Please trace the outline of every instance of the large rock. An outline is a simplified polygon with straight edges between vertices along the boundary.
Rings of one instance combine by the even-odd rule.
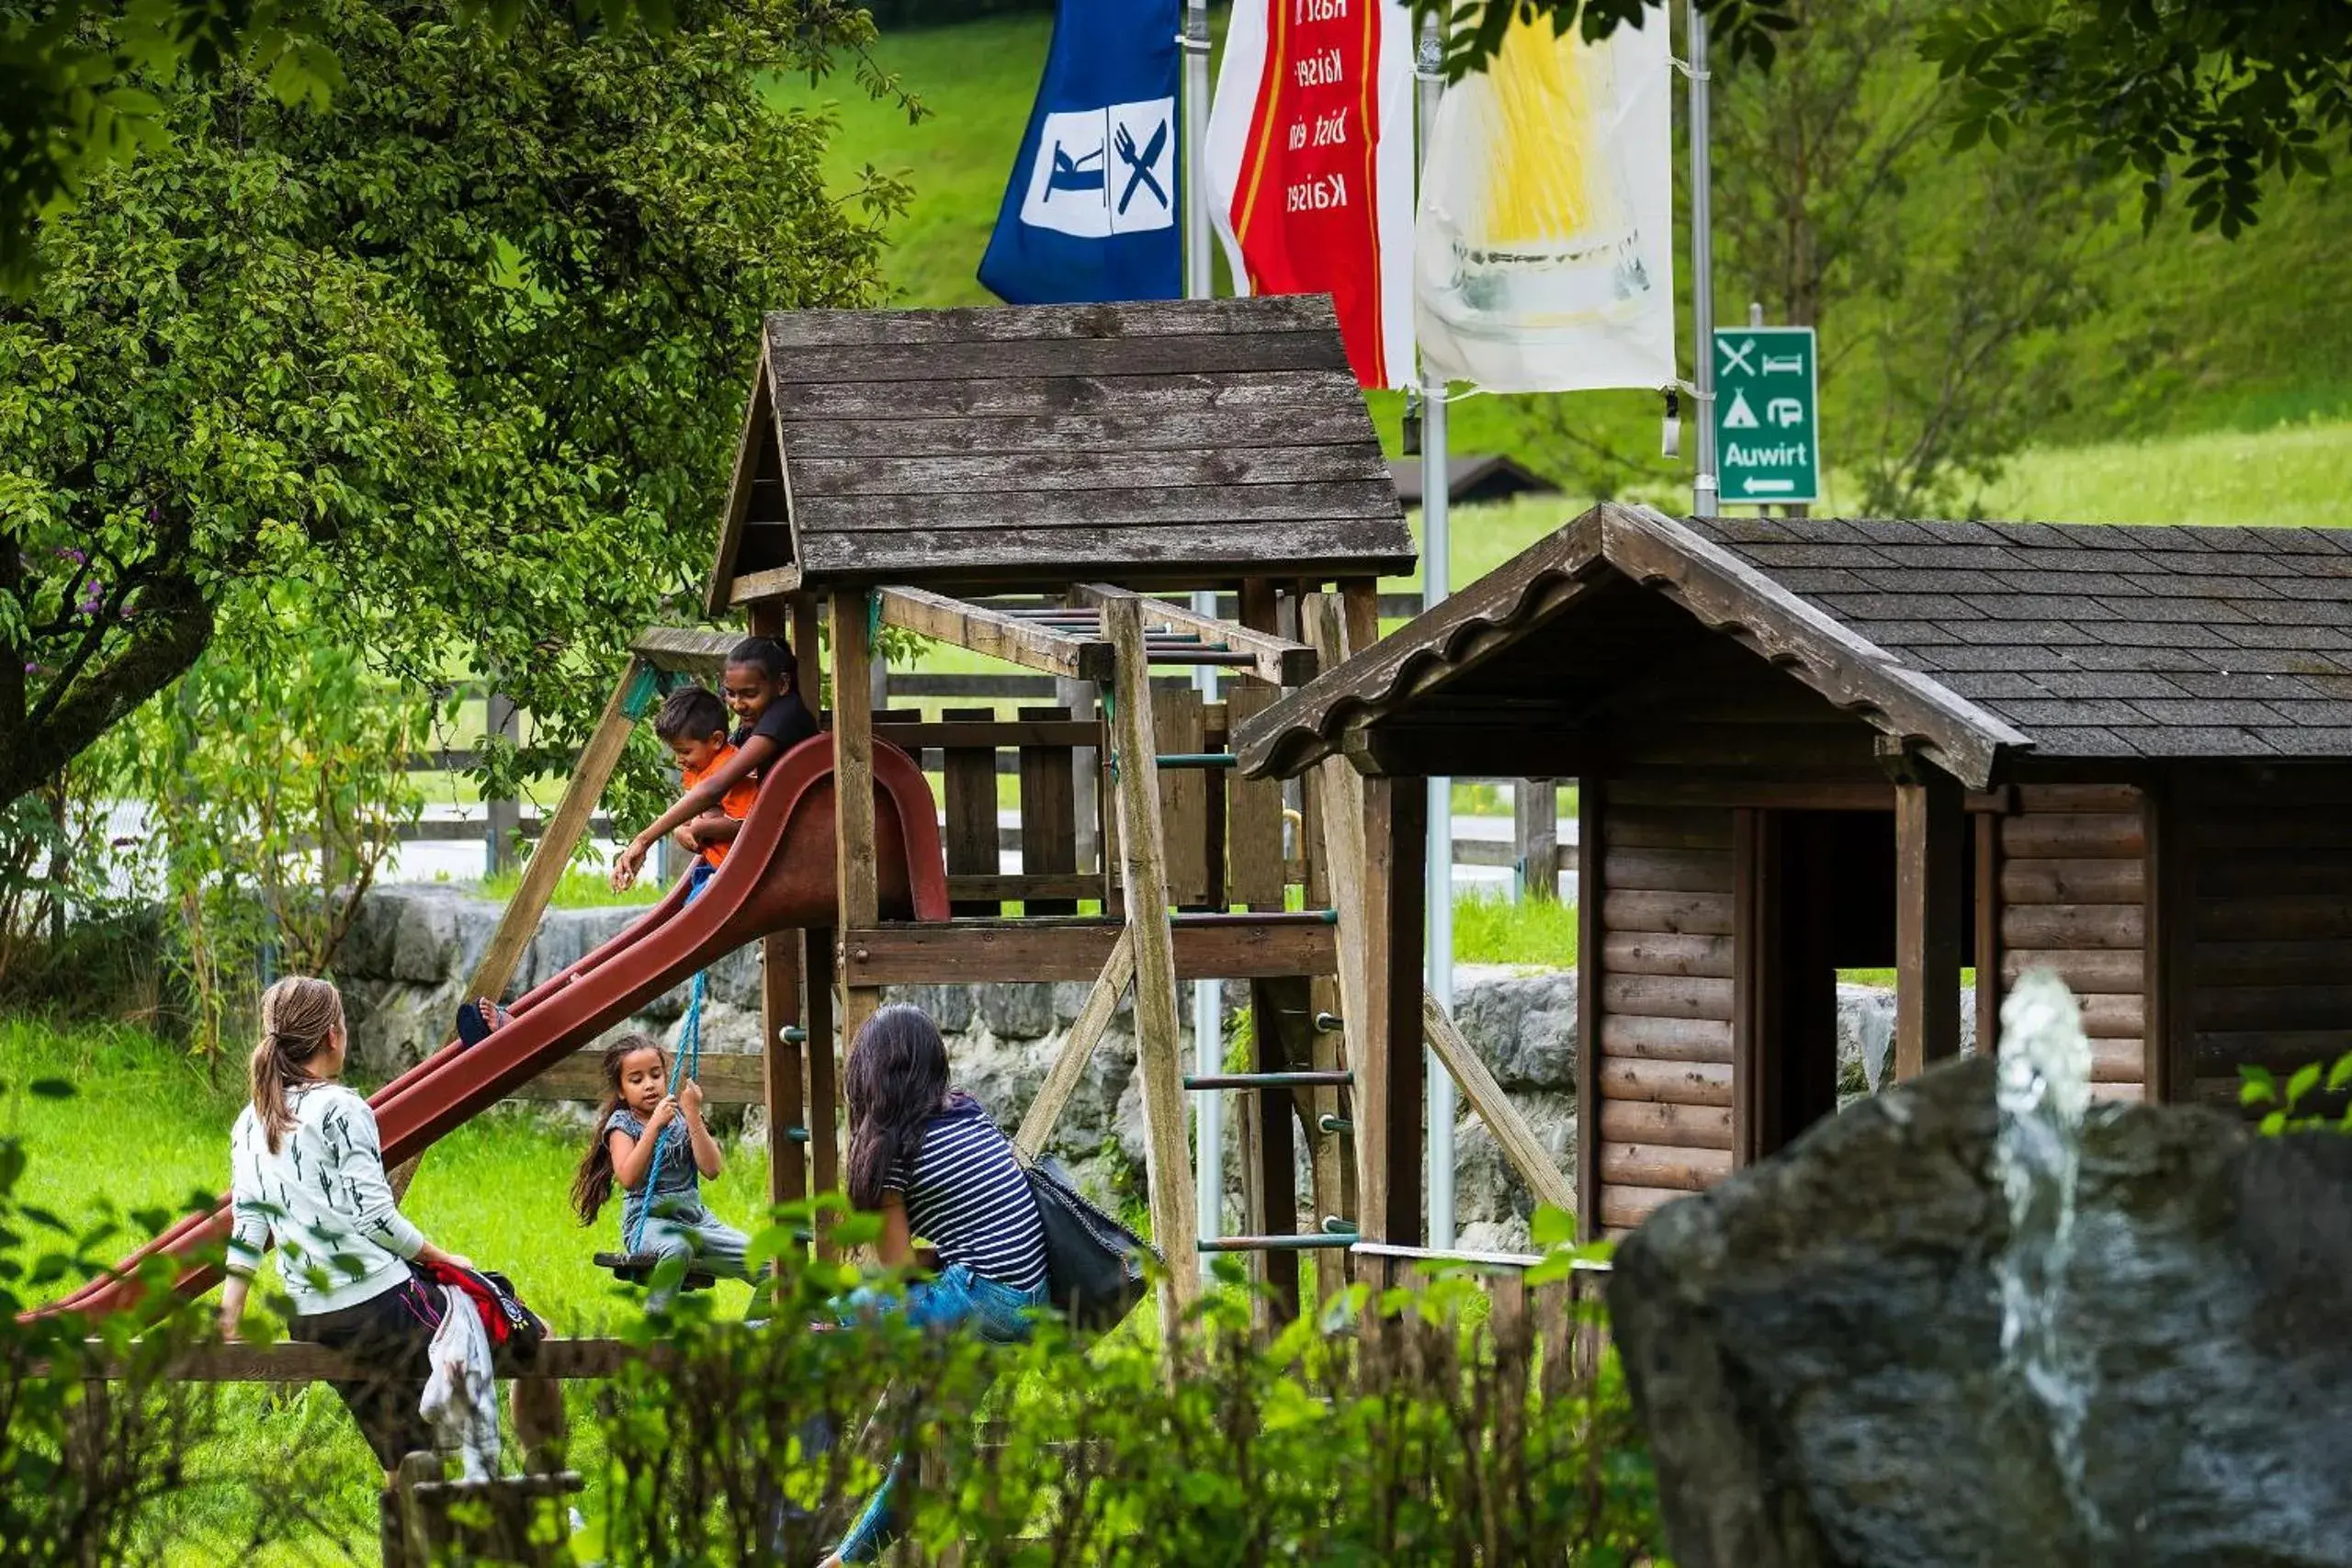
[[[1507,1090],[1534,1089],[1573,1093],[1576,1080],[1577,977],[1573,971],[1527,971],[1498,966],[1458,964],[1454,973],[1454,1016],[1459,1028]]]
[[[1993,1175],[1993,1063],[1980,1057],[1943,1068],[1830,1119],[1781,1155],[1659,1213],[1618,1249],[1609,1303],[1634,1400],[1649,1431],[1671,1551],[1682,1568],[1809,1568],[1817,1564],[1903,1564],[1928,1568],[2352,1564],[2352,1140],[2330,1134],[2258,1140],[2222,1114],[2193,1108],[2094,1107],[2086,1125],[2071,1262],[2056,1305],[2056,1342],[2085,1373],[2052,1386],[2055,1405],[2083,1400],[2078,1488],[2069,1484],[2062,1423],[2003,1356],[2003,1306],[1995,1269],[2009,1239],[2008,1209]]]

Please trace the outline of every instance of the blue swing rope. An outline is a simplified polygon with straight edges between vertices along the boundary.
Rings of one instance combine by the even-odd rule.
[[[666,1093],[675,1096],[683,1077],[698,1082],[703,1010],[706,991],[706,973],[699,970],[692,977],[687,1006],[681,1032],[679,1050],[671,1070]],[[647,1175],[644,1200],[624,1238],[624,1252],[634,1254],[638,1249],[644,1225],[652,1210],[664,1155],[670,1140],[658,1134],[652,1161]],[[712,876],[698,868],[685,902],[690,905],[708,885]]]

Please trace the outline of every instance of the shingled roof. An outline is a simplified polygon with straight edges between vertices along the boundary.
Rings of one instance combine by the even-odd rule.
[[[802,586],[899,583],[931,586],[1057,587],[1082,578],[1140,587],[1208,586],[1248,575],[1327,580],[1408,571],[1417,557],[1385,461],[1346,359],[1328,296],[940,310],[798,311],[767,317],[708,597],[710,610]]]
[[[2352,529],[1759,519],[1689,524],[1890,655],[2027,733],[2039,757],[2338,757],[2352,755]]]
[[[1645,507],[1598,507],[1394,634],[1262,712],[1236,737],[1245,772],[1289,773],[1349,745],[1348,735],[1476,684],[1475,671],[1589,600],[1600,585],[1631,582],[1659,593],[1892,737],[1915,744],[1964,782],[1982,788],[2007,753],[2047,759],[2197,758],[2322,759],[2352,756],[2352,530],[2069,525],[1842,520],[1675,520]]]

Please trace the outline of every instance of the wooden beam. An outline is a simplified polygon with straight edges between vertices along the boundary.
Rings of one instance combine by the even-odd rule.
[[[1112,678],[1114,656],[1111,644],[1102,638],[1074,636],[989,607],[910,587],[895,586],[877,589],[883,623],[1052,675],[1100,682]]]
[[[1073,919],[898,923],[846,932],[841,942],[844,985],[973,983],[990,980],[1087,981],[1099,975],[1125,925],[1116,919],[1080,918]],[[1179,916],[1172,934],[1179,979],[1238,979],[1331,973],[1336,963],[1334,925],[1293,918],[1254,921],[1232,919],[1195,923]]]
[[[1135,975],[1135,942],[1131,930],[1122,930],[1075,1021],[1060,1051],[1019,1127],[1013,1142],[1024,1156],[1034,1159],[1044,1148],[1061,1112],[1083,1076],[1084,1070]]]
[[[840,1190],[839,1095],[837,1065],[842,1045],[835,1033],[836,962],[834,932],[829,929],[813,929],[803,932],[807,1043],[804,1047],[808,1090],[804,1108],[809,1133],[810,1191],[819,1196]]]
[[[1605,942],[1601,916],[1606,889],[1603,883],[1605,786],[1599,778],[1586,777],[1578,780],[1577,891],[1577,1122],[1575,1181],[1577,1235],[1581,1242],[1599,1238],[1599,1147],[1601,1141],[1599,1061]]]
[[[1570,1181],[1553,1163],[1532,1127],[1434,997],[1423,991],[1422,1033],[1425,1041],[1453,1076],[1467,1101],[1487,1124],[1505,1156],[1539,1201],[1572,1213],[1577,1201]]]
[[[1137,1062],[1146,1126],[1146,1173],[1154,1235],[1165,1259],[1159,1300],[1164,1341],[1172,1348],[1180,1342],[1185,1316],[1200,1293],[1196,1211],[1186,1140],[1186,1111],[1180,1057],[1177,975],[1170,915],[1148,657],[1139,604],[1127,600],[1104,606],[1102,623],[1115,654],[1116,709],[1114,718],[1120,850],[1124,866],[1128,929],[1134,946]]]
[[[1428,791],[1413,783],[1381,780],[1369,783],[1363,826],[1366,842],[1364,947],[1372,1021],[1365,1060],[1354,1065],[1360,1082],[1378,1084],[1377,1105],[1367,1105],[1358,1126],[1360,1145],[1364,1143],[1364,1122],[1376,1123],[1376,1160],[1367,1160],[1360,1228],[1364,1239],[1418,1245],[1422,1237],[1425,1073],[1422,1049],[1425,946]]]
[[[654,626],[640,634],[631,646],[632,651],[658,670],[711,680],[722,673],[726,658],[741,638],[734,633]]]
[[[1435,775],[1510,777],[1519,770],[1544,769],[1555,776],[1572,777],[1606,770],[1608,754],[1602,745],[1585,731],[1551,728],[1537,716],[1549,708],[1533,708],[1525,721],[1474,728],[1442,721],[1351,727],[1341,733],[1338,749],[1359,771],[1373,776],[1419,779]]]
[[[1932,1064],[1958,1055],[1963,813],[1959,784],[1939,768],[1921,761],[1895,786],[1897,987],[1894,1063],[1897,1079],[1915,1077]]]
[[[758,1099],[764,1111],[768,1129],[767,1192],[771,1208],[808,1197],[807,1159],[805,1146],[791,1138],[789,1129],[805,1128],[804,1047],[786,1039],[785,1032],[801,1020],[800,944],[794,935],[768,935],[760,942],[762,1042]],[[790,612],[788,605],[769,600],[751,606],[748,618],[751,631],[757,637],[783,637],[787,633]],[[706,1093],[710,1088],[707,1073],[704,1079]]]
[[[601,1048],[586,1046],[571,1053],[510,1092],[509,1099],[542,1102],[577,1101],[594,1102],[604,1095]],[[707,1100],[713,1105],[756,1104],[763,1102],[763,1058],[746,1054],[707,1052],[703,1055],[700,1079]],[[797,1110],[785,1125],[797,1123]]]
[[[1989,813],[1972,817],[1974,864],[1973,908],[1977,1050],[1988,1053],[1996,1049],[1999,1032],[1999,1011],[2002,997],[2002,899],[2000,895],[2001,818]]]
[[[627,698],[639,672],[639,662],[633,657],[607,702],[566,787],[565,793],[531,857],[491,940],[468,983],[468,996],[503,997],[594,814],[594,808],[624,750],[634,721],[627,711]]]
[[[1375,1002],[1364,914],[1368,910],[1366,781],[1340,758],[1328,757],[1305,774],[1310,817],[1321,833],[1321,870],[1331,905],[1339,913],[1336,973],[1347,1065],[1357,1074],[1355,1147],[1359,1203],[1369,1211],[1372,1194],[1380,1190],[1374,1166],[1385,1156],[1384,1076],[1374,1073]],[[1316,649],[1326,671],[1338,668],[1347,658],[1341,607],[1328,596],[1308,593],[1299,598],[1302,634]]]
[[[164,1374],[167,1381],[191,1382],[259,1382],[275,1383],[355,1380],[367,1374],[345,1353],[309,1342],[282,1340],[270,1343],[244,1341],[192,1346],[172,1360]],[[492,1371],[498,1379],[594,1380],[613,1377],[633,1360],[660,1360],[670,1352],[666,1345],[641,1345],[626,1339],[556,1337],[543,1339],[528,1369]],[[106,1359],[100,1340],[88,1343],[101,1372],[118,1376],[120,1369]]]
[[[723,592],[741,549],[764,444],[780,439],[765,359],[763,354],[749,389],[719,539],[704,592],[706,613],[716,617],[728,606]]]
[[[742,574],[732,579],[728,589],[729,605],[741,607],[759,601],[784,597],[798,591],[802,581],[802,571],[798,566],[786,566]]]
[[[594,815],[594,808],[624,750],[634,721],[628,710],[628,699],[641,665],[632,655],[582,751],[560,802],[525,867],[516,890],[469,980],[463,998],[503,998]],[[405,1196],[421,1163],[421,1155],[396,1167],[388,1176],[396,1201]]]
[[[790,1137],[788,1129],[804,1126],[804,1046],[786,1039],[786,1030],[800,1023],[800,953],[796,933],[763,937],[761,943],[762,1032],[763,1035],[761,1101],[766,1116],[768,1139],[768,1201],[771,1208],[808,1197],[805,1150]]]
[[[871,928],[879,919],[873,765],[873,716],[867,699],[870,684],[871,651],[865,592],[851,590],[835,592],[831,598],[837,887],[840,930]],[[843,1056],[853,1048],[858,1032],[881,1004],[879,988],[851,984],[845,976],[839,1022]]]
[[[1252,654],[1253,661],[1234,673],[1247,673],[1276,686],[1298,685],[1312,678],[1316,669],[1316,653],[1310,647],[1267,632],[1261,632],[1159,599],[1144,599],[1125,589],[1101,583],[1080,584],[1077,592],[1082,602],[1100,607],[1117,598],[1140,598],[1147,623],[1181,632],[1196,632],[1207,642],[1220,641],[1237,650]]]

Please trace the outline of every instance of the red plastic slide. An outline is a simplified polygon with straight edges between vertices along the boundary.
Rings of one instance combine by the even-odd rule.
[[[513,1021],[469,1051],[452,1041],[372,1097],[387,1166],[405,1160],[689,976],[741,946],[776,931],[831,926],[837,910],[831,739],[821,735],[796,746],[773,767],[723,865],[689,905],[683,879],[647,916],[511,1005]],[[876,849],[883,918],[944,920],[949,917],[944,869],[933,797],[919,767],[903,751],[878,740],[873,747],[876,799]],[[225,1245],[232,1217],[226,1199],[212,1213],[189,1217],[118,1266],[123,1274],[156,1255],[181,1257]],[[109,1276],[40,1310],[117,1312],[136,1299],[130,1281]],[[175,1282],[180,1295],[199,1295],[219,1280],[218,1268],[191,1264]]]

